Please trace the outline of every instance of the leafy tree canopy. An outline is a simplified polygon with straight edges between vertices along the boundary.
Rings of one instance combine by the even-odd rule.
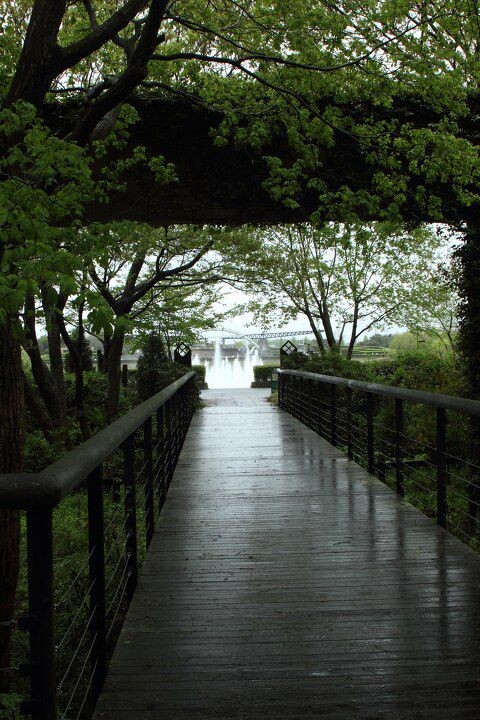
[[[243,279],[247,286],[258,293],[259,299],[250,305],[259,318],[267,319],[277,315],[283,321],[302,316],[308,321],[322,352],[327,348],[337,351],[345,343],[350,357],[357,340],[372,328],[378,329],[392,323],[403,324],[436,312],[439,292],[432,296],[432,281],[442,237],[425,227],[409,232],[391,223],[343,225],[330,222],[318,228],[311,225],[289,226],[246,231],[258,241],[256,246],[235,261],[232,274]]]

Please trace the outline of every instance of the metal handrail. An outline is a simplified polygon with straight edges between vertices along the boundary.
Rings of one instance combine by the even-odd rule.
[[[102,463],[104,459],[117,449],[136,429],[195,375],[192,370],[166,388],[139,405],[38,473],[0,474],[0,507],[20,509],[43,508],[53,508],[79,486],[91,472]]]
[[[387,477],[387,464],[393,472],[396,491],[403,498],[407,492],[409,499],[415,500],[416,496],[411,491],[416,482],[408,468],[407,456],[412,454],[409,437],[405,433],[404,404],[408,403],[434,408],[435,418],[430,429],[435,438],[424,444],[426,457],[417,459],[428,464],[433,470],[430,489],[423,487],[424,491],[436,498],[436,508],[428,506],[429,514],[435,515],[438,524],[443,528],[456,529],[455,534],[474,542],[480,547],[480,465],[478,461],[478,420],[475,426],[470,425],[468,448],[462,459],[456,447],[452,448],[447,432],[451,421],[449,411],[464,414],[468,419],[480,417],[480,402],[476,400],[359,381],[340,377],[294,370],[280,369],[279,374],[279,408],[288,412],[332,444],[344,449],[349,460],[357,460],[364,464],[369,472],[385,482]],[[466,507],[456,506],[451,513],[449,507],[449,492],[455,492],[455,482],[460,482]],[[375,396],[395,401],[392,403],[375,403]],[[388,407],[391,419],[382,419],[381,412]],[[455,513],[462,514],[464,528],[459,526]],[[458,464],[462,465],[463,474],[451,468]],[[341,396],[337,391],[338,386],[345,388]],[[361,440],[356,434],[360,428]],[[363,397],[359,406],[359,395]]]
[[[128,606],[134,594],[138,576],[140,530],[143,534],[143,547],[148,549],[153,536],[156,518],[160,515],[195,407],[193,388],[195,373],[187,368],[183,377],[130,411],[39,473],[0,475],[0,507],[26,509],[26,572],[28,587],[28,612],[17,619],[19,629],[29,633],[29,662],[21,665],[20,673],[30,678],[31,697],[20,704],[20,710],[38,720],[58,720],[58,700],[63,701],[62,714],[70,708],[83,676],[87,685],[80,711],[88,695],[93,708],[98,698],[107,672],[109,651],[114,643],[119,608]],[[86,522],[85,526],[88,554],[73,580],[77,590],[83,580],[85,592],[81,602],[88,607],[88,619],[81,629],[80,638],[71,656],[66,673],[76,662],[81,645],[85,641],[85,654],[69,696],[61,697],[56,666],[62,641],[56,646],[57,619],[62,604],[55,604],[54,509],[65,498],[80,488],[84,489]],[[109,555],[106,551],[108,533],[112,520],[105,526],[105,500],[109,487],[104,481],[104,469],[108,460],[117,450],[121,450],[114,481],[123,486],[123,493],[113,500],[119,506],[114,512],[123,540],[112,572],[120,571],[112,587],[105,576]],[[82,615],[76,614],[76,623]]]
[[[437,393],[433,393],[361,381],[345,378],[295,370],[279,369],[278,374],[300,377],[307,379],[315,380],[333,385],[342,386],[376,395],[387,396],[403,400],[467,414],[476,417],[480,417],[480,401]]]

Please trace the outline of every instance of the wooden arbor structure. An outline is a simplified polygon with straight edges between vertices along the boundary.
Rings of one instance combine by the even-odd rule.
[[[223,147],[216,146],[212,132],[222,121],[221,113],[180,101],[136,99],[132,101],[140,119],[130,130],[130,138],[125,148],[119,152],[119,158],[130,155],[134,147],[144,146],[149,156],[163,156],[166,162],[174,164],[178,180],[167,185],[157,183],[152,172],[140,164],[129,168],[122,180],[126,190],[111,193],[108,204],[93,204],[88,210],[86,221],[133,220],[159,226],[178,224],[222,224],[226,225],[300,222],[308,220],[313,212],[319,213],[319,192],[309,187],[309,181],[314,180],[321,185],[325,194],[341,192],[347,186],[351,192],[350,211],[355,211],[362,220],[379,220],[388,209],[389,199],[380,200],[376,209],[367,207],[363,193],[379,194],[374,182],[378,167],[368,161],[369,148],[364,146],[352,135],[337,131],[330,147],[318,146],[320,163],[304,182],[295,199],[298,207],[290,208],[270,195],[265,186],[269,171],[265,156],[277,155],[287,169],[294,163],[296,156],[285,135],[274,129],[269,145],[257,151],[231,143]],[[413,176],[405,192],[406,199],[400,210],[406,221],[414,223],[438,221],[438,215],[428,208],[429,193],[442,200],[444,222],[475,222],[479,210],[454,199],[450,181],[426,183],[425,178]],[[418,99],[398,99],[390,111],[376,109],[367,103],[341,109],[357,119],[379,116],[377,120],[397,120],[419,128],[427,128],[439,119],[436,109],[419,104]],[[47,105],[44,113],[46,121],[52,128],[67,133],[79,108],[79,100],[64,103]],[[472,115],[465,118],[459,126],[459,135],[472,141],[478,135],[473,106]],[[328,203],[323,212],[325,219],[344,220],[342,207]],[[427,196],[420,202],[417,193],[418,182],[426,184]],[[408,176],[408,158],[404,158],[405,172]],[[327,97],[321,101],[326,105],[333,104]]]

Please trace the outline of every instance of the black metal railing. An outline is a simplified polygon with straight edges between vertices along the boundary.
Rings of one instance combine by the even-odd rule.
[[[346,453],[349,458],[361,464],[398,493],[476,550],[480,550],[480,402],[468,399],[293,370],[279,370],[279,406]]]
[[[187,372],[182,378],[131,411],[38,474],[0,475],[0,507],[25,511],[26,543],[23,567],[23,598],[21,577],[18,605],[24,611],[18,619],[17,636],[28,632],[27,655],[18,669],[24,680],[18,687],[30,698],[22,703],[21,711],[37,720],[51,720],[89,717],[104,682],[108,660],[117,638],[123,616],[135,590],[139,563],[152,538],[155,520],[162,508],[196,403],[194,372]]]

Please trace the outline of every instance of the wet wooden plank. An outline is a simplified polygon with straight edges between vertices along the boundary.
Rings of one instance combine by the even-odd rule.
[[[433,718],[441,720],[477,720],[480,715],[480,560],[476,555],[300,423],[267,403],[265,390],[205,391],[206,406],[194,419],[124,627],[96,713],[97,720],[311,720],[405,720]]]

